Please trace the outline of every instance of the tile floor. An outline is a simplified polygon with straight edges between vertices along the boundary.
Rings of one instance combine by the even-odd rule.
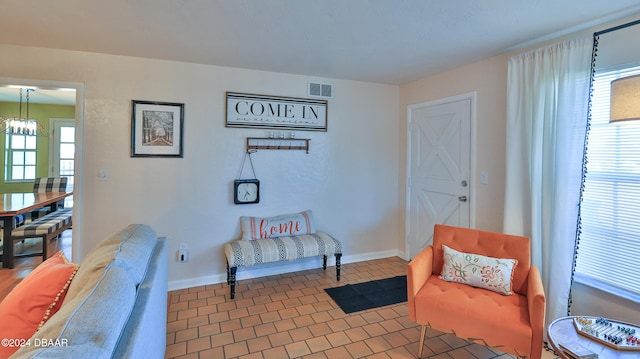
[[[299,358],[311,359],[388,358],[416,358],[420,328],[408,318],[406,302],[347,315],[332,301],[323,288],[363,282],[406,274],[406,261],[396,257],[342,265],[341,282],[335,281],[335,267],[330,267],[325,271],[318,269],[238,281],[235,300],[230,300],[227,283],[197,287],[169,292],[166,358],[199,359],[276,359]],[[445,359],[462,359],[513,358],[512,356],[429,329],[422,358]],[[555,358],[552,352],[545,352],[542,359]]]

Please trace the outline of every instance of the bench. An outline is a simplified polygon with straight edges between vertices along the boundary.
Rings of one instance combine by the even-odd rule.
[[[328,234],[319,231],[312,234],[307,234],[250,240],[243,239],[234,241],[225,245],[225,252],[227,260],[227,283],[230,287],[231,300],[235,297],[236,274],[238,266],[251,266],[255,264],[299,259],[308,257],[323,256],[323,269],[326,270],[328,255],[335,255],[336,261],[336,279],[340,281],[340,271],[342,251],[341,243]]]
[[[15,255],[15,257],[21,257],[42,255],[43,261],[47,259],[47,245],[50,239],[54,238],[61,234],[65,230],[70,228],[72,224],[72,208],[66,208],[64,209],[60,209],[36,219],[31,222],[14,229],[11,234],[13,240],[20,240],[28,238],[42,238],[43,241],[41,253],[33,253],[22,255]]]

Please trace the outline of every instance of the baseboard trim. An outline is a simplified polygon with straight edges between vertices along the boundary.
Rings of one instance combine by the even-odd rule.
[[[263,277],[266,276],[293,272],[318,268],[322,268],[322,261],[320,257],[312,257],[290,262],[281,262],[260,264],[252,267],[239,267],[237,273],[236,279],[239,280]],[[225,273],[221,273],[212,275],[181,280],[169,281],[168,286],[169,291],[214,284],[225,283],[227,279]],[[404,253],[397,250],[390,250],[386,251],[374,252],[352,255],[342,255],[341,264],[346,264],[392,257],[397,257],[404,258]],[[330,267],[335,265],[335,257],[327,261]]]

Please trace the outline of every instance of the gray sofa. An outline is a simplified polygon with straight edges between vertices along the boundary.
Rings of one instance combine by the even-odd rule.
[[[166,238],[159,238],[150,227],[145,225],[130,225],[120,231],[107,237],[82,260],[79,269],[71,283],[60,310],[48,320],[32,338],[51,340],[64,345],[41,347],[22,347],[10,359],[40,358],[164,358],[166,346],[167,290],[168,282],[167,275],[168,259]]]

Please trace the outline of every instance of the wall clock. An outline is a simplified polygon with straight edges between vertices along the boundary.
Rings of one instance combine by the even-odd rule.
[[[260,183],[258,179],[239,179],[234,181],[234,204],[246,204],[259,203],[259,185]]]

